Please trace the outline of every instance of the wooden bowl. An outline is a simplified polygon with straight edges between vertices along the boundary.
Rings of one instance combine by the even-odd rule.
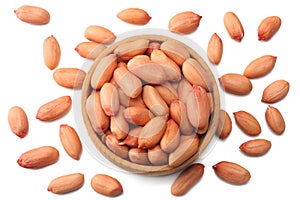
[[[211,141],[212,138],[215,134],[218,126],[220,110],[220,97],[218,87],[215,80],[214,76],[206,62],[204,60],[197,52],[187,45],[177,40],[179,43],[189,51],[191,57],[197,60],[201,64],[212,84],[211,85],[212,90],[210,91],[212,95],[213,99],[213,112],[211,113],[209,126],[207,131],[205,135],[200,137],[200,144],[197,152],[180,165],[176,167],[170,167],[168,164],[159,166],[149,165],[142,165],[134,163],[129,160],[121,158],[112,152],[101,140],[98,133],[95,132],[88,117],[86,107],[86,102],[88,97],[93,89],[91,86],[91,78],[93,74],[95,69],[102,58],[112,53],[116,47],[122,44],[139,39],[143,38],[147,39],[151,41],[156,41],[163,42],[169,40],[176,40],[174,38],[162,35],[148,34],[143,35],[131,36],[120,41],[116,42],[103,51],[95,60],[88,72],[82,88],[81,99],[81,109],[85,126],[87,130],[87,133],[90,138],[95,146],[104,157],[113,164],[125,170],[133,173],[145,175],[150,176],[159,176],[171,174],[185,168],[195,161],[203,151],[204,151]]]

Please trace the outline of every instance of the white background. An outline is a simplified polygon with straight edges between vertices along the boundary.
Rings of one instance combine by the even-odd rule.
[[[209,38],[216,31],[223,40],[224,52],[220,65],[214,66],[220,75],[230,72],[242,73],[249,62],[256,58],[266,54],[277,55],[276,66],[272,72],[263,78],[253,80],[253,90],[249,95],[242,97],[225,94],[225,108],[233,119],[233,131],[226,141],[218,141],[208,153],[197,160],[205,165],[205,174],[196,186],[180,199],[262,199],[280,199],[288,197],[299,198],[298,183],[300,176],[298,164],[300,135],[298,126],[299,98],[298,70],[299,46],[299,15],[295,1],[253,0],[246,1],[220,0],[152,1],[141,0],[119,1],[114,0],[106,1],[93,0],[75,1],[48,1],[20,0],[12,1],[4,0],[0,6],[0,45],[1,64],[0,83],[1,87],[0,98],[0,186],[1,190],[0,199],[84,199],[110,199],[93,191],[90,185],[90,180],[95,174],[104,173],[117,178],[123,186],[124,192],[118,199],[174,199],[170,192],[171,184],[179,173],[163,177],[146,177],[118,171],[96,160],[88,151],[85,144],[80,160],[76,161],[70,158],[63,149],[59,140],[58,130],[61,123],[77,127],[74,116],[79,113],[71,111],[64,117],[51,123],[45,123],[35,119],[36,110],[43,104],[62,95],[75,96],[73,91],[59,86],[53,81],[52,72],[44,65],[42,49],[44,39],[53,34],[60,43],[62,53],[59,67],[76,67],[81,68],[85,61],[77,53],[74,49],[77,44],[86,40],[83,35],[86,27],[92,24],[100,25],[109,28],[117,35],[132,30],[144,28],[158,28],[167,30],[168,22],[173,15],[183,11],[193,11],[203,16],[197,31],[187,37],[206,49]],[[247,136],[237,128],[232,113],[239,110],[245,110],[250,112],[261,122],[262,132],[257,138],[264,138],[272,141],[272,149],[264,156],[256,158],[248,157],[241,153],[238,148],[241,143],[253,138]],[[290,82],[290,91],[286,98],[273,105],[281,111],[286,121],[286,131],[280,136],[273,134],[266,125],[264,115],[267,104],[260,102],[262,92],[265,86],[278,79],[284,79]],[[24,169],[17,164],[18,157],[25,151],[43,145],[53,145],[60,151],[60,160],[55,164],[39,170]],[[252,176],[248,184],[240,186],[231,185],[220,180],[214,173],[211,166],[223,160],[239,163],[250,171]],[[65,195],[56,195],[47,191],[47,186],[54,177],[81,171],[85,176],[85,183],[81,189]],[[18,20],[13,11],[23,4],[45,7],[51,13],[51,22],[43,26],[34,26]],[[27,113],[31,128],[26,138],[20,139],[11,132],[7,120],[7,114],[10,106],[20,105]],[[282,20],[282,25],[278,33],[268,42],[258,42],[257,37],[257,28],[261,20],[269,15],[279,15]],[[153,19],[145,26],[136,26],[127,24],[119,20],[115,14],[128,7],[137,7],[145,9]],[[240,44],[229,38],[223,23],[223,14],[228,11],[233,11],[238,15],[245,29],[245,36]],[[80,132],[81,138],[86,133]]]

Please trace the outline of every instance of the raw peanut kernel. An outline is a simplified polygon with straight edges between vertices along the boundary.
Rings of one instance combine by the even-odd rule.
[[[265,55],[258,58],[257,58],[250,62],[244,71],[244,75],[249,78],[256,78],[264,76],[269,73],[271,72],[275,65],[277,57],[275,56],[269,55]]]
[[[204,165],[199,163],[195,163],[193,164],[192,164],[181,172],[178,176],[173,183],[171,187],[171,191],[172,195],[177,196],[181,196],[185,194],[200,180],[204,173]]]
[[[160,117],[155,117],[153,118],[144,126],[139,135],[138,142],[138,148],[142,148],[144,149],[151,148],[158,144],[162,137],[166,129],[167,125],[166,120],[164,116],[158,116]]]
[[[285,121],[281,113],[278,109],[274,107],[269,105],[266,110],[265,114],[265,118],[268,125],[273,132],[279,135],[281,135],[285,130]]]
[[[115,86],[111,83],[104,83],[104,84],[100,90],[100,99],[103,110],[107,116],[113,116],[117,114],[119,110],[120,103],[119,102],[119,97],[118,92]]]
[[[201,129],[205,127],[209,122],[209,117],[210,115],[208,99],[206,91],[201,86],[195,85],[194,84],[193,89],[187,97],[187,101],[186,105],[187,109],[187,116],[190,122],[194,128]]]
[[[189,135],[193,134],[193,130],[194,130],[193,126],[191,125],[189,120],[188,120],[186,104],[176,99],[172,101],[170,105],[170,115],[173,120],[179,125],[181,133],[184,135]]]
[[[168,27],[170,31],[175,33],[182,34],[188,34],[194,32],[198,27],[202,16],[190,11],[186,11],[177,14],[172,17],[169,21]]]
[[[148,13],[144,10],[139,8],[128,8],[119,12],[117,15],[118,18],[125,22],[136,25],[143,25],[147,24],[150,20],[151,18]]]
[[[74,68],[60,68],[56,70],[55,70],[53,74],[53,77],[56,83],[63,87],[69,88],[72,89],[81,89],[85,78],[86,76],[86,72],[80,69]]]
[[[80,42],[75,48],[75,50],[81,57],[89,59],[95,60],[99,54],[107,48],[104,44],[93,42]]]
[[[171,79],[169,78],[166,71],[165,71],[163,66],[150,60],[150,57],[146,55],[138,55],[129,60],[129,61],[127,65],[129,71],[136,75],[137,77],[150,84],[160,84]]]
[[[61,144],[62,142],[63,147],[67,153],[70,157],[76,160],[79,160],[82,150],[82,145],[79,137],[76,131],[73,127],[70,126],[65,124],[61,124],[59,129],[59,133]]]
[[[285,80],[276,80],[268,85],[264,90],[263,92],[261,101],[267,103],[274,103],[279,101],[285,97],[288,94],[289,90],[289,82],[288,82]]]
[[[124,94],[125,92],[126,97],[136,98],[137,97],[141,94],[142,90],[142,81],[132,73],[125,67],[119,67],[113,71],[113,77],[119,87],[119,94],[121,90]],[[126,107],[128,104],[129,102],[125,104],[127,104]],[[121,98],[120,96],[120,100],[121,102]]]
[[[239,149],[247,155],[252,156],[261,156],[268,152],[271,147],[271,142],[265,139],[255,139],[253,140],[249,140],[245,142],[240,145]]]
[[[169,154],[169,166],[172,167],[176,167],[180,165],[189,158],[197,152],[199,145],[200,141],[199,138],[195,132],[193,135],[187,135],[189,136],[182,135],[180,138],[180,143],[178,147],[173,152]]]
[[[35,148],[25,152],[22,154],[21,155],[17,161],[18,164],[22,167],[26,168],[37,169],[42,168],[55,163],[57,162],[59,157],[59,153],[57,149],[51,146],[43,146],[41,147]]]
[[[131,148],[129,151],[129,158],[131,162],[142,165],[149,165],[150,163],[149,159],[148,158],[148,153],[146,149],[135,148]]]
[[[44,62],[47,67],[51,70],[52,70],[57,67],[60,61],[61,53],[61,51],[60,46],[56,38],[52,35],[51,35],[44,40],[43,49]]]
[[[224,24],[227,31],[231,38],[239,42],[243,39],[244,35],[244,29],[239,19],[235,13],[231,12],[226,12],[224,16]]]
[[[250,93],[252,89],[252,84],[251,82],[246,76],[234,73],[229,73],[222,75],[219,79],[219,81],[221,85],[226,92],[238,95],[246,95]]]
[[[245,111],[238,111],[233,113],[237,124],[241,129],[242,131],[251,136],[256,136],[260,134],[261,132],[261,127],[259,123],[255,117],[251,114]]]
[[[153,114],[150,111],[150,110],[144,107],[134,106],[130,107],[130,106],[126,108],[125,108],[123,112],[123,114],[125,118],[129,123],[134,124],[139,126],[143,126],[147,123],[153,118]]]
[[[20,138],[24,138],[28,133],[29,125],[27,114],[25,112],[21,107],[17,106],[14,106],[10,108],[8,114],[8,122],[11,130],[14,134]]]
[[[14,12],[19,19],[24,22],[36,25],[43,25],[48,24],[50,20],[50,16],[49,12],[45,9],[40,7],[28,5],[25,5],[21,6],[15,10],[14,11]]]
[[[201,65],[196,59],[192,58],[189,58],[185,60],[182,66],[182,72],[187,81],[192,85],[198,85],[202,87],[207,91],[211,90],[211,82],[208,78],[205,71]]]
[[[164,165],[168,163],[168,154],[164,151],[161,149],[160,145],[157,145],[152,148],[149,148],[148,151],[148,158],[151,163],[151,164],[156,165]]]
[[[149,40],[145,39],[137,39],[139,40],[131,41],[127,42],[119,45],[114,51],[115,54],[118,55],[118,59],[124,61],[130,60],[132,58],[136,56],[144,53],[147,51],[149,43]]]
[[[88,40],[99,43],[105,44],[109,44],[113,42],[116,38],[116,37],[113,32],[106,28],[101,26],[95,25],[91,25],[86,28],[84,35]]]
[[[218,128],[216,133],[217,133],[220,139],[226,139],[228,137],[232,130],[232,121],[229,115],[225,110],[221,109],[220,112],[220,121],[218,125]]]
[[[72,100],[70,96],[61,96],[51,101],[46,103],[39,108],[36,115],[36,119],[38,119],[42,121],[52,121],[57,119],[61,117],[67,113],[70,109],[72,104]]]
[[[168,153],[172,152],[178,147],[180,140],[180,134],[179,127],[176,122],[172,119],[169,119],[167,122],[166,129],[161,139],[160,144],[162,150]]]
[[[149,85],[145,85],[144,84],[143,89],[142,97],[145,104],[150,110],[154,115],[159,116],[168,116],[169,114],[169,107],[160,95],[159,93],[153,86]]]
[[[123,194],[123,189],[121,183],[115,178],[108,175],[102,174],[96,174],[91,180],[91,185],[94,190],[95,191],[106,196],[112,197],[119,196],[122,192]]]
[[[48,186],[47,190],[55,194],[63,194],[71,192],[81,188],[84,183],[84,175],[80,173],[74,173],[72,174],[64,175],[56,178],[51,181]]]
[[[109,120],[108,116],[106,116],[102,108],[100,98],[100,92],[98,91],[93,91],[87,99],[86,102],[86,111],[92,127],[96,133],[97,133],[100,135],[102,134],[108,129],[109,125]]]
[[[258,40],[265,41],[267,41],[271,39],[279,29],[281,25],[281,18],[277,16],[269,16],[262,20],[259,26],[257,31],[258,33]]]
[[[160,47],[163,52],[180,66],[182,66],[182,65],[186,59],[190,57],[189,51],[183,46],[178,42],[174,40],[167,40],[162,43]]]
[[[232,162],[225,161],[221,161],[213,166],[213,168],[217,176],[223,180],[227,182],[232,184],[239,185],[247,183],[250,180],[251,176],[249,171],[240,165]]]
[[[91,85],[93,88],[94,89],[98,90],[102,87],[104,83],[109,81],[113,75],[114,71],[117,67],[117,56],[114,54],[110,54],[101,59],[101,60],[98,64],[92,76],[91,81]]]
[[[207,55],[210,62],[216,65],[218,65],[220,62],[222,57],[223,51],[223,44],[222,40],[217,33],[214,33],[211,37],[208,43],[207,51]]]
[[[118,140],[122,140],[126,138],[128,134],[129,130],[129,125],[125,118],[123,114],[125,109],[123,106],[121,106],[119,107],[119,111],[115,116],[111,116],[110,119],[110,129],[112,133],[116,138]]]
[[[158,50],[153,50],[150,56],[151,60],[152,61],[161,65],[167,76],[168,76],[168,80],[173,81],[179,81],[181,78],[181,71],[178,65],[163,52],[164,51]]]

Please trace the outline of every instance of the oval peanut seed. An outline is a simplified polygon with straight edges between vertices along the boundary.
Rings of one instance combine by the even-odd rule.
[[[89,25],[86,29],[84,35],[88,40],[99,43],[105,44],[109,44],[113,42],[116,38],[116,37],[112,31],[102,26],[96,25]]]
[[[173,100],[170,105],[170,115],[173,120],[179,125],[181,133],[184,135],[189,135],[193,134],[194,127],[193,129],[193,127],[188,119],[187,112],[186,104],[182,102],[179,100]]]
[[[191,85],[198,85],[202,87],[206,90],[209,91],[211,90],[211,82],[208,77],[207,74],[201,65],[196,59],[192,58],[187,58],[189,59],[186,59],[182,66],[182,72],[185,78],[189,81]]]
[[[170,105],[172,101],[178,99],[178,95],[176,89],[172,86],[170,82],[166,82],[160,85],[155,85],[154,88],[158,91],[160,95],[164,100],[167,104],[168,105]]]
[[[56,38],[52,35],[51,35],[44,40],[43,46],[43,50],[44,62],[47,67],[51,70],[52,70],[57,67],[60,61],[61,55],[61,49],[59,44]]]
[[[104,51],[107,47],[103,44],[95,42],[80,42],[75,48],[75,50],[81,57],[93,60],[95,60],[102,51]]]
[[[185,60],[190,57],[189,51],[182,45],[177,41],[173,40],[170,39],[165,41],[160,45],[160,49],[169,57],[179,65],[177,66],[182,66]]]
[[[145,39],[137,39],[139,40],[131,41],[127,42],[119,45],[119,46],[114,49],[114,53],[118,55],[118,59],[123,61],[127,61],[134,57],[135,56],[140,55],[145,53],[148,48],[149,42],[149,40]]]
[[[110,117],[110,129],[113,135],[115,135],[116,139],[119,140],[125,139],[127,136],[130,128],[128,123],[123,114],[125,108],[122,106],[119,107],[119,112],[115,115]]]
[[[144,126],[147,123],[153,118],[153,114],[151,113],[149,109],[142,107],[137,107],[139,106],[133,107],[134,106],[129,106],[123,110],[123,114],[125,118],[129,123],[140,126]]]
[[[252,90],[252,84],[250,80],[245,76],[240,74],[232,73],[228,73],[223,75],[218,79],[221,85],[221,86],[226,92],[231,93],[237,95],[245,95],[249,94]]]
[[[86,72],[80,69],[76,68],[58,68],[60,69],[56,69],[53,73],[53,77],[56,83],[61,86],[66,88],[75,89],[81,89],[85,78],[86,76]]]
[[[181,71],[178,65],[163,52],[164,51],[158,50],[153,50],[150,56],[151,60],[152,61],[161,65],[167,76],[168,76],[168,80],[173,81],[179,81],[181,78]]]
[[[14,12],[18,18],[22,21],[30,24],[39,25],[44,25],[49,23],[50,19],[50,13],[45,9],[37,6],[27,5],[23,5],[21,6],[15,10],[14,11]]]
[[[28,133],[29,127],[29,123],[27,115],[24,110],[24,109],[19,106],[14,106],[10,108],[8,112],[8,122],[11,130],[14,134],[20,138],[24,138]]]
[[[213,169],[217,176],[221,179],[229,183],[236,185],[240,185],[245,184],[250,180],[251,176],[250,172],[247,169],[240,165],[236,163],[227,161],[222,161],[218,163],[214,165],[213,164]]]
[[[45,167],[53,164],[57,162],[59,158],[59,152],[55,147],[49,146],[43,146],[35,148],[34,148],[27,151],[21,154],[17,161],[17,162],[20,166],[24,168],[37,169]]]
[[[123,188],[120,182],[115,178],[111,176],[104,174],[97,174],[93,176],[91,180],[91,186],[95,192],[96,192],[109,197],[114,197],[118,196],[123,193]]]
[[[165,151],[164,152],[161,148],[159,144],[153,147],[148,149],[148,158],[151,163],[151,164],[156,165],[164,165],[168,163],[168,155]]]
[[[261,132],[261,128],[260,124],[256,118],[251,114],[248,112],[242,110],[233,113],[234,115],[235,120],[237,124],[243,132],[250,136],[256,136],[260,134]]]
[[[38,119],[42,121],[52,121],[57,119],[65,115],[70,109],[72,104],[72,100],[70,96],[61,96],[46,103],[39,107],[39,108],[36,115],[36,119]]]
[[[77,190],[83,186],[84,182],[84,175],[81,173],[71,173],[73,174],[69,174],[57,177],[52,180],[49,184],[47,190],[55,194],[63,194],[71,192]]]
[[[180,142],[180,131],[179,127],[176,122],[172,119],[167,120],[166,129],[160,141],[160,145],[162,150],[168,153],[173,152],[178,146]]]
[[[268,86],[267,85],[263,91],[262,97],[261,101],[265,103],[275,103],[281,100],[288,94],[290,85],[289,86],[289,82],[285,80],[277,80],[271,83]]]
[[[196,153],[198,149],[200,141],[199,138],[195,132],[193,135],[187,135],[189,136],[182,135],[180,138],[180,143],[176,150],[169,154],[169,166],[173,168],[179,166],[188,159]]]
[[[82,146],[81,141],[75,129],[69,125],[65,124],[61,124],[59,130],[59,136],[63,147],[68,155],[72,158],[76,160],[79,160],[81,155],[82,150]]]
[[[235,40],[239,42],[243,39],[244,35],[244,29],[242,24],[240,20],[234,12],[226,12],[224,15],[224,24],[227,31],[230,37]]]
[[[130,23],[128,24],[139,25],[143,25],[147,24],[150,20],[151,18],[148,13],[144,10],[140,8],[126,8],[128,9],[121,10],[117,15],[118,18],[125,22]]]
[[[117,114],[118,113],[120,104],[119,99],[118,91],[115,86],[111,83],[104,83],[104,84],[100,90],[100,99],[103,110],[107,116],[113,116]]]
[[[219,138],[224,140],[225,139],[229,136],[232,130],[232,121],[227,111],[220,109],[220,117],[218,126],[217,130],[216,134],[217,133]]]
[[[107,130],[109,127],[109,119],[107,115],[105,114],[101,105],[100,96],[100,92],[98,91],[92,91],[92,92],[88,97],[86,101],[86,106],[85,104],[87,115],[88,117],[92,127],[95,132],[101,135],[102,134],[107,131]]]
[[[191,190],[194,185],[200,180],[204,173],[204,165],[200,163],[195,163],[193,164],[192,164],[182,171],[177,177],[173,183],[171,187],[171,194],[175,196],[181,196],[185,194],[190,190]]]
[[[269,55],[265,55],[255,59],[249,63],[244,71],[243,75],[249,78],[256,78],[264,76],[269,73],[271,72],[275,65],[277,57],[275,56]]]
[[[114,79],[120,88],[125,94],[126,96],[131,98],[135,98],[141,94],[142,90],[142,84],[141,80],[132,73],[126,68],[124,67],[118,67],[113,73],[113,75]],[[128,105],[127,103],[126,107]]]
[[[178,98],[181,102],[186,103],[187,98],[186,98],[189,93],[193,90],[192,86],[189,81],[188,82],[184,76],[179,82],[178,85],[177,90],[178,94]]]
[[[186,105],[187,109],[187,116],[192,126],[197,129],[202,129],[202,128],[206,127],[209,122],[210,110],[210,108],[207,95],[206,90],[200,86],[196,85],[193,86],[193,90],[187,97],[187,101]]]
[[[264,18],[259,25],[257,31],[258,36],[258,40],[263,41],[267,41],[271,39],[280,28],[281,24],[281,18],[277,16],[270,16],[265,18]]]
[[[266,110],[265,113],[265,118],[268,125],[273,132],[279,135],[281,135],[285,130],[285,121],[281,113],[278,109],[273,106],[269,105]]]
[[[191,11],[186,11],[184,12],[178,13],[172,17],[169,21],[168,27],[170,31],[175,33],[182,34],[188,34],[194,32],[198,27],[200,23],[202,16],[199,15]]]
[[[169,107],[160,95],[159,93],[153,86],[149,85],[144,85],[143,88],[142,97],[145,104],[150,110],[154,115],[159,116],[168,116],[169,114]]]
[[[146,149],[134,148],[130,148],[129,153],[129,158],[131,162],[142,165],[149,165],[150,163],[149,159],[148,158],[148,153]]]
[[[163,116],[159,116],[153,118],[144,126],[139,135],[138,142],[138,148],[142,148],[145,149],[153,147],[158,144],[162,137],[166,129],[166,118]]]
[[[97,65],[91,78],[91,84],[92,88],[97,90],[101,88],[105,82],[107,82],[112,78],[114,70],[117,68],[117,58],[115,54],[110,54],[101,59],[101,60]]]
[[[217,33],[214,33],[211,37],[208,43],[207,51],[207,55],[210,62],[216,65],[218,65],[220,62],[222,57],[223,51],[223,43],[221,38],[220,37]]]
[[[160,84],[170,79],[167,75],[167,73],[164,69],[162,65],[156,63],[150,60],[150,57],[146,55],[138,55],[129,60],[127,66],[128,66],[128,70],[144,81],[150,84]]]
[[[252,156],[261,156],[267,153],[271,147],[271,142],[265,139],[252,139],[254,140],[249,140],[241,144],[239,148],[241,151],[247,155]]]

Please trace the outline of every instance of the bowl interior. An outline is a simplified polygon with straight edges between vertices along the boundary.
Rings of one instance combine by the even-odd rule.
[[[121,157],[117,156],[111,151],[107,147],[101,140],[98,135],[93,129],[87,114],[86,107],[86,102],[88,97],[93,89],[90,84],[93,73],[98,64],[102,59],[104,57],[112,53],[116,47],[124,43],[137,40],[142,38],[147,39],[151,41],[156,41],[163,42],[169,40],[177,40],[171,37],[163,35],[147,34],[143,35],[138,35],[129,37],[114,43],[102,52],[95,60],[90,68],[88,72],[82,88],[81,99],[81,108],[83,120],[89,136],[96,148],[100,151],[102,155],[112,163],[117,166],[127,171],[140,174],[152,176],[158,176],[170,174],[174,173],[186,167],[196,160],[199,156],[205,149],[208,145],[215,134],[218,126],[219,119],[220,101],[220,97],[218,87],[214,76],[209,67],[202,57],[193,49],[187,45],[179,41],[178,42],[188,50],[192,58],[196,59],[201,65],[204,69],[211,80],[212,84],[212,88],[211,92],[213,99],[213,112],[210,117],[209,127],[206,133],[203,137],[200,137],[200,144],[197,152],[183,163],[180,165],[174,168],[167,165],[156,166],[152,165],[144,165],[136,164],[128,160],[122,159]]]

